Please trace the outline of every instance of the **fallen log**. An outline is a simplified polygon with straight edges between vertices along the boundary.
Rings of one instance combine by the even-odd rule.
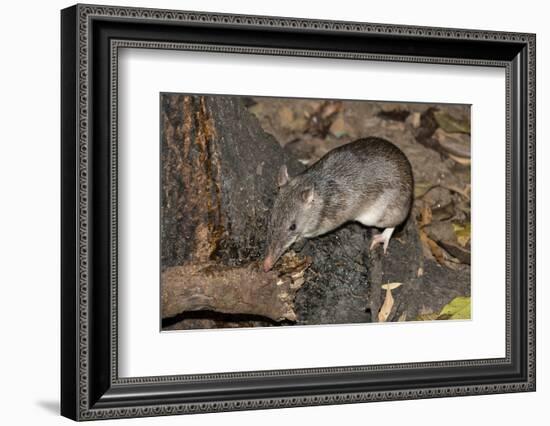
[[[188,263],[184,265],[167,268],[162,275],[163,286],[162,295],[162,318],[173,317],[183,312],[196,311],[214,311],[229,314],[245,314],[265,317],[275,321],[296,321],[297,316],[294,310],[294,296],[304,282],[304,272],[311,263],[310,259],[296,255],[291,252],[283,257],[281,264],[277,269],[268,273],[264,273],[259,262],[250,263],[244,266],[226,266],[214,262]]]

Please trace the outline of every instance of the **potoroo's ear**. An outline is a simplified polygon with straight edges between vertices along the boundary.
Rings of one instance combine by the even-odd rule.
[[[279,170],[278,174],[277,183],[279,188],[280,188],[287,184],[289,180],[289,178],[286,165],[282,165]]]
[[[302,191],[302,194],[301,194],[303,202],[308,205],[312,203],[314,198],[314,190],[313,186],[310,187]]]

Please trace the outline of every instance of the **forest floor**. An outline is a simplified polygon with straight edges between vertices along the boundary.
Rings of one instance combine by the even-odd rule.
[[[264,130],[273,135],[282,146],[307,166],[315,162],[332,149],[360,138],[372,136],[384,138],[394,143],[405,153],[412,165],[415,184],[414,211],[425,247],[425,256],[453,269],[460,269],[469,275],[470,255],[470,204],[471,181],[470,158],[470,106],[464,105],[428,104],[354,101],[291,100],[276,98],[248,98],[248,108],[259,120]]]

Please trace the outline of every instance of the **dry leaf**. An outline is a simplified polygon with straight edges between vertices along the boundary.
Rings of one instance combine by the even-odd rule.
[[[433,223],[425,227],[424,229],[427,234],[430,238],[438,243],[442,241],[456,242],[456,235],[453,227],[451,223],[446,221],[444,222],[438,221],[434,221]]]
[[[387,283],[382,285],[381,288],[385,290],[393,290],[401,286],[404,283],[399,282],[395,282],[393,283]]]
[[[471,225],[469,222],[463,225],[457,223],[453,223],[453,229],[455,233],[458,243],[463,247],[467,245],[470,240],[471,236]]]
[[[410,114],[406,121],[407,122],[414,128],[416,129],[420,127],[421,121],[421,116],[420,112],[412,112],[414,113]]]
[[[419,228],[419,237],[421,241],[422,244],[421,244],[424,257],[428,259],[434,259],[434,257],[431,251],[429,244],[427,243],[425,231],[420,227]]]
[[[432,190],[436,188],[443,188],[456,193],[462,196],[468,200],[470,200],[471,186],[470,184],[467,184],[464,189],[458,187],[453,185],[447,185],[442,183],[438,184],[432,184],[420,182],[415,184],[414,195],[415,193],[415,199],[422,198]]]
[[[439,143],[439,145],[446,153],[460,157],[467,158],[471,158],[470,145],[470,137],[468,134],[458,133],[448,133],[443,130],[444,129],[438,128],[432,137]]]
[[[432,221],[432,211],[430,207],[422,207],[420,210],[420,218],[419,225],[421,228],[425,226],[430,224]]]
[[[448,304],[443,307],[439,315],[439,319],[471,319],[471,308],[470,297],[456,297]]]
[[[449,133],[453,133],[457,132],[470,134],[470,123],[468,119],[458,119],[443,111],[436,110],[432,113],[439,127]]]
[[[398,282],[394,282],[392,283],[387,283],[382,285],[381,288],[386,290],[386,294],[384,302],[378,314],[378,321],[381,322],[386,322],[386,321],[390,314],[394,303],[394,299],[391,291],[401,286],[404,283]]]
[[[449,203],[432,208],[432,221],[442,221],[450,219],[455,216],[455,212],[454,201],[449,202]]]
[[[281,108],[280,108],[278,112],[278,117],[283,126],[284,126],[293,121],[294,117],[294,114],[291,108],[286,106]]]
[[[322,118],[328,118],[340,111],[342,109],[342,105],[341,101],[326,101],[325,103],[321,105],[320,111]]]
[[[449,158],[462,165],[466,166],[470,166],[471,164],[471,159],[462,157],[456,156],[452,154],[448,154]]]
[[[380,309],[379,313],[378,314],[378,321],[381,322],[386,322],[386,321],[389,316],[394,303],[394,299],[392,295],[391,291],[389,288],[386,290],[386,294],[384,302]]]
[[[431,183],[427,182],[415,182],[414,192],[415,198],[421,198],[425,195],[432,189],[436,186]]]
[[[443,251],[436,242],[429,238],[425,231],[422,229],[420,229],[419,234],[421,240],[423,244],[427,246],[434,257],[440,265],[446,265],[447,263],[445,259]]]
[[[329,129],[330,133],[331,133],[338,138],[347,135],[347,127],[344,119],[342,115],[339,115],[332,123]]]
[[[471,258],[471,254],[469,250],[447,241],[440,241],[439,243],[442,247],[444,249],[452,256],[460,261],[461,263],[469,265],[471,263],[470,258]]]
[[[453,185],[440,185],[443,187],[449,190],[459,194],[461,195],[468,200],[470,200],[471,186],[470,184],[467,184],[464,189],[462,189]]]

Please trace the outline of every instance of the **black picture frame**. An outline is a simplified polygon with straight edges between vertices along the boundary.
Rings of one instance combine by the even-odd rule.
[[[239,410],[528,391],[535,391],[535,34],[328,21],[89,5],[76,5],[61,11],[61,91],[62,106],[61,129],[62,253],[61,314],[61,414],[75,420],[83,420]],[[122,46],[209,51],[287,55],[500,67],[506,69],[506,178],[506,272],[506,354],[505,358],[368,366],[346,366],[311,369],[176,376],[118,378],[117,367],[117,317],[116,126],[117,48]]]

